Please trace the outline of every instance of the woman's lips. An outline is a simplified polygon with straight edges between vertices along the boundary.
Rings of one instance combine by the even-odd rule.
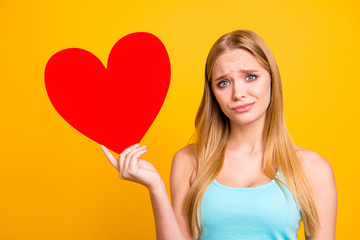
[[[249,110],[250,110],[254,103],[255,102],[251,103],[250,103],[239,105],[231,109],[237,112],[245,112]]]

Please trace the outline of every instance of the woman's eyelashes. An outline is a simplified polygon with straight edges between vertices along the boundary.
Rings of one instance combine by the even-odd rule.
[[[248,75],[246,78],[246,80],[250,80],[251,82],[251,80],[255,80],[257,76],[255,75]],[[251,79],[249,79],[249,78],[250,78]]]
[[[229,80],[222,80],[218,82],[217,86],[221,88],[224,87],[229,84]],[[250,81],[252,81],[256,79],[257,77],[257,75],[256,75],[250,74],[252,75],[247,75],[245,78],[245,80]]]
[[[220,87],[223,87],[229,84],[230,83],[226,80],[222,80],[217,84],[219,88]]]

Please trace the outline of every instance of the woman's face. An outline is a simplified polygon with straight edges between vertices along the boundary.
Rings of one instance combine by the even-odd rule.
[[[267,70],[262,67],[255,56],[248,51],[243,49],[233,49],[235,50],[226,51],[218,57],[214,64],[212,74],[212,83],[213,92],[223,112],[230,120],[231,124],[238,124],[242,125],[266,118],[266,111],[270,103],[271,89],[271,82],[270,75]]]

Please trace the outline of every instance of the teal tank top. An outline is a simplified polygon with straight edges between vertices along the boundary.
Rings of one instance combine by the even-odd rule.
[[[297,239],[297,231],[299,228],[301,219],[300,209],[289,189],[284,185],[280,183],[286,193],[286,196],[274,179],[265,185],[247,188],[238,188],[225,186],[219,183],[214,179],[204,193],[200,209],[200,218],[202,230],[200,240],[262,240],[290,240]]]

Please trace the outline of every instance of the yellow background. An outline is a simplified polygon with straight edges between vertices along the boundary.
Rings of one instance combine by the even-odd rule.
[[[55,53],[65,48],[74,47],[82,48],[92,52],[105,64],[110,50],[117,40],[131,32],[146,31],[157,35],[167,47],[172,65],[172,78],[167,98],[159,115],[141,143],[148,146],[148,153],[143,157],[153,163],[161,175],[169,192],[169,178],[172,157],[177,150],[185,145],[193,131],[194,118],[202,95],[205,58],[213,42],[222,34],[237,29],[250,29],[262,36],[272,51],[278,63],[283,82],[286,120],[291,133],[297,145],[314,150],[319,153],[332,164],[335,174],[339,198],[337,229],[337,239],[354,239],[358,238],[359,200],[359,122],[359,42],[360,4],[356,1],[270,1],[266,0],[250,1],[138,1],[55,1],[0,1],[0,102],[1,106],[0,205],[0,239],[155,239],[155,229],[150,201],[146,188],[131,182],[122,181],[101,151],[100,146],[75,130],[62,119],[53,108],[47,96],[44,84],[44,70],[47,60]],[[299,232],[299,239],[305,239],[302,228]]]

